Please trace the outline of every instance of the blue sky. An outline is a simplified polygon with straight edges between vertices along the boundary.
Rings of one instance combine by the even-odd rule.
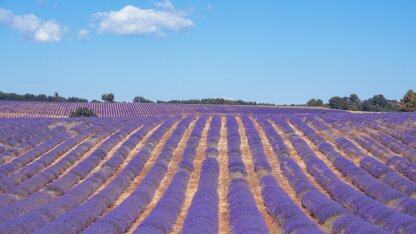
[[[316,97],[326,100],[332,96],[356,93],[363,99],[382,92],[390,99],[398,99],[410,88],[416,89],[416,1],[409,0],[393,1],[376,0],[320,1],[301,0],[285,1],[221,1],[209,0],[187,1],[126,1],[78,0],[68,1],[34,0],[30,1],[0,0],[0,90],[7,92],[52,94],[56,91],[63,96],[78,96],[90,99],[98,99],[103,92],[114,92],[118,101],[129,101],[137,95],[157,100],[223,97],[277,103],[305,103],[309,98]]]

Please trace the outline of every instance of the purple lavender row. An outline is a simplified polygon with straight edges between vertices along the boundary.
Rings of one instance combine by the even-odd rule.
[[[411,147],[416,148],[416,136],[408,132],[400,130],[395,128],[396,124],[391,124],[387,122],[384,122],[384,125],[377,123],[373,120],[368,118],[363,118],[363,120],[362,121],[370,127],[379,132],[390,135],[404,143],[411,146]]]
[[[396,119],[392,116],[386,117],[382,123],[378,122],[371,118],[365,117],[361,118],[360,120],[366,123],[370,127],[378,131],[382,131],[382,132],[392,136],[402,142],[416,148],[416,136],[412,133],[411,128],[412,130],[412,126],[407,123],[413,123],[414,121],[405,116],[401,115]],[[396,128],[401,126],[406,128],[402,129]]]
[[[391,155],[386,161],[386,165],[396,171],[402,174],[414,182],[416,182],[416,165],[399,155]],[[373,155],[381,157],[382,153],[380,147],[378,147],[379,143],[372,139],[367,137],[362,137],[354,139],[360,144],[360,146],[370,151]]]
[[[345,158],[320,136],[311,128],[297,118],[292,118],[291,122],[303,132],[308,138],[316,142],[315,144],[324,155],[330,161],[332,165],[361,190],[374,199],[384,203],[386,205],[394,201],[394,205],[392,207],[401,212],[414,216],[416,215],[416,200],[409,197],[399,191],[395,190],[388,185],[370,175],[370,174],[363,169],[357,166],[352,162]]]
[[[396,139],[384,133],[379,132],[377,133],[372,132],[368,132],[369,135],[380,142],[380,143],[389,148],[395,153],[403,155],[405,158],[414,163],[416,162],[416,149],[399,141]]]
[[[411,171],[406,169],[411,168],[411,162],[404,158],[399,156],[398,157],[386,155],[385,148],[372,138],[363,136],[350,135],[353,140],[359,145],[363,148],[367,150],[374,156],[382,160],[387,162],[390,167],[399,172],[406,175],[410,180],[412,176]],[[330,128],[322,122],[312,117],[309,117],[304,120],[312,126],[320,131],[331,132]],[[342,141],[338,140],[337,144],[341,144],[342,145],[347,144],[344,149],[348,150],[348,154],[357,155],[361,157],[365,157],[366,155],[358,149],[354,147],[346,141]],[[339,131],[346,134],[349,132],[350,128],[344,126],[331,119],[329,121],[328,118],[324,122]],[[389,164],[390,161],[396,162],[400,162],[399,165],[405,165],[405,168],[399,167],[395,167],[395,164]],[[393,160],[393,158],[398,158],[398,160]],[[336,136],[332,138],[337,138]],[[416,173],[415,176],[416,179]]]
[[[384,183],[388,185],[396,190],[405,194],[408,196],[412,196],[416,194],[416,183],[401,175],[390,168],[384,164],[370,156],[365,155],[353,142],[346,138],[341,136],[336,138],[335,142],[338,148],[348,155],[360,159],[360,167],[365,170],[374,177],[381,180]],[[318,142],[319,147],[321,151],[325,150],[328,154],[332,154],[332,150],[328,147],[325,149],[327,143],[322,143],[320,146]],[[297,124],[308,131],[309,126],[305,125],[302,121]],[[368,144],[366,148],[376,149],[366,142],[362,142],[362,144]],[[358,141],[362,140],[362,138],[357,138]],[[317,139],[316,137],[313,138]]]
[[[214,116],[211,121],[207,136],[207,146],[205,153],[206,158],[202,164],[200,178],[197,190],[193,198],[186,217],[183,224],[182,233],[186,234],[197,233],[204,233],[211,234],[218,233],[218,188],[219,168],[219,164],[217,159],[218,155],[218,145],[220,137],[221,121],[221,117]]]
[[[219,164],[215,158],[210,157],[205,159],[202,165],[199,184],[197,191],[194,196],[186,217],[183,224],[182,233],[186,234],[197,233],[202,233],[213,234],[218,233],[218,188]]]
[[[353,136],[352,139],[357,142],[360,146],[368,151],[375,156],[386,162],[391,158],[395,156],[398,156],[409,162],[409,164],[416,165],[407,159],[400,155],[393,153],[389,153],[390,149],[383,145],[373,137],[365,135],[362,135],[358,136]]]
[[[297,163],[290,157],[289,151],[280,135],[275,130],[271,124],[267,120],[262,117],[257,117],[257,120],[264,130],[267,137],[270,142],[277,157],[284,175],[300,200],[303,206],[317,218],[319,223],[324,224],[328,221],[332,221],[331,231],[337,233],[341,232],[346,233],[363,233],[382,232],[381,228],[378,228],[366,222],[359,217],[353,214],[339,204],[322,193],[314,187]],[[286,125],[286,131],[290,130]]]
[[[376,178],[380,179],[387,184],[393,188],[410,196],[414,195],[416,191],[416,186],[415,182],[404,176],[398,173],[389,167],[370,156],[365,155],[354,143],[347,139],[343,137],[336,138],[336,143],[339,148],[343,150],[346,154],[355,156],[360,158],[360,166]],[[376,156],[383,156],[383,150],[378,147],[378,143],[372,139],[364,136],[355,138],[355,141],[360,144],[363,148],[367,149],[371,152]],[[387,160],[387,165],[389,165],[393,162],[396,157],[392,157],[393,160]],[[410,162],[403,158],[399,156],[397,156],[399,160],[403,160],[410,164]]]
[[[410,197],[415,197],[416,193],[416,186],[415,182],[401,175],[384,164],[370,156],[367,156],[360,161],[360,166],[376,178],[381,180],[393,188],[405,194]]]
[[[25,153],[42,143],[61,133],[66,131],[65,127],[59,126],[50,130],[46,127],[40,129],[36,128],[34,129],[39,131],[37,135],[31,136],[33,134],[30,134],[31,137],[26,141],[22,143],[21,143],[13,148],[9,148],[4,151],[0,156],[0,164],[4,164],[9,161],[18,156]]]
[[[73,187],[78,181],[87,176],[99,163],[107,154],[109,150],[117,145],[127,135],[138,127],[139,122],[133,121],[112,136],[102,144],[86,159],[72,169],[68,174],[72,174],[78,176],[71,182],[71,186],[62,190],[53,190],[48,186],[43,190],[35,193],[23,200],[5,207],[0,210],[0,229],[5,230],[16,230],[24,232],[29,232],[34,230],[54,218],[58,215],[74,207],[84,200],[98,188],[105,180],[107,175],[106,170],[100,170],[77,185]],[[56,184],[61,185],[60,181],[67,176],[63,176],[48,185]]]
[[[13,143],[14,145],[18,144],[18,140],[16,138],[20,131],[21,132],[23,127],[22,124],[12,119],[7,119],[1,122],[0,125],[0,143],[8,147],[12,147]]]
[[[89,137],[99,130],[101,128],[98,126],[94,126],[92,127],[80,132],[79,134],[71,138],[59,145],[55,148],[39,157],[37,160],[27,165],[27,166],[5,178],[0,179],[0,191],[5,192],[9,191],[13,187],[27,179],[37,174],[42,170],[50,165],[54,161],[59,157],[70,150],[82,141]]]
[[[185,170],[190,173],[194,170],[194,161],[196,154],[197,148],[204,128],[208,117],[206,116],[201,116],[196,122],[194,128],[190,134],[188,141],[187,139],[187,144],[182,155],[182,158],[179,164],[179,169]]]
[[[4,151],[0,151],[0,164],[3,164],[20,155],[35,147],[41,143],[55,136],[59,133],[65,131],[65,128],[61,127],[57,127],[52,130],[49,129],[47,125],[42,121],[37,120],[33,120],[34,124],[30,125],[30,130],[24,132],[24,138],[18,140],[20,141],[15,140],[17,144],[12,148],[5,149]],[[3,136],[8,135],[5,132]]]
[[[16,186],[10,189],[9,193],[0,194],[0,208],[4,207],[21,199],[28,196],[33,193],[43,188],[43,187],[57,178],[80,158],[84,154],[89,151],[103,140],[118,130],[120,127],[113,123],[108,123],[103,125],[103,129],[98,132],[88,141],[83,143],[70,152],[63,158],[51,166],[27,180]],[[22,200],[23,203],[29,204],[40,197],[32,196],[31,195],[30,199]]]
[[[372,127],[377,129],[377,127],[374,127],[375,123],[374,122],[364,121],[366,122],[360,121],[353,121],[350,125],[355,128],[360,129],[364,129],[365,134],[366,133],[386,147],[390,149],[394,152],[402,155],[407,159],[412,162],[416,162],[416,150],[412,147],[381,131],[376,132],[366,130],[367,128],[371,128],[371,125]],[[331,122],[337,122],[335,123],[341,124],[338,120],[334,120]],[[351,127],[344,124],[343,124],[345,129],[346,128]]]
[[[252,194],[246,181],[245,178],[238,177],[231,180],[230,182],[228,196],[227,195],[228,201],[230,222],[233,233],[239,234],[248,233],[269,233],[266,225],[257,207]]]
[[[111,165],[105,165],[112,159],[118,157],[126,157],[134,147],[136,142],[144,136],[152,127],[146,127],[150,124],[144,124],[142,128],[130,136],[106,163],[101,167],[99,171],[95,172],[78,184],[67,191],[61,196],[56,197],[49,201],[45,204],[31,210],[25,214],[12,220],[8,220],[0,225],[4,227],[4,230],[17,230],[29,232],[32,232],[48,222],[53,220],[77,206],[87,199],[92,194],[114,173],[117,167],[111,167]],[[132,126],[134,131],[142,121],[133,121]]]
[[[238,125],[237,121],[234,116],[227,116],[226,118],[227,136],[228,158],[228,170],[230,174],[235,173],[240,173],[245,176],[247,173],[245,165],[242,159],[242,154],[240,146],[241,143],[240,136],[238,129]]]
[[[0,129],[0,142],[10,147],[16,147],[23,143],[27,141],[32,137],[40,133],[44,133],[48,132],[48,125],[54,121],[47,119],[38,120],[26,119],[9,119],[7,120],[3,120]]]
[[[27,196],[34,192],[43,187],[36,187],[40,182],[44,182],[50,178],[54,176],[58,177],[60,173],[59,168],[63,167],[67,167],[73,163],[74,163],[76,159],[80,157],[85,148],[93,148],[93,144],[97,144],[100,140],[108,136],[120,128],[112,123],[106,126],[102,131],[98,132],[96,137],[94,138],[92,142],[86,142],[69,154],[62,160],[53,166],[49,168],[35,176],[12,189],[10,198],[14,198],[14,202],[18,198],[22,198]],[[1,204],[2,204],[8,199],[3,199],[3,195]],[[21,202],[28,201],[26,200],[22,200]]]
[[[23,167],[43,154],[60,144],[72,136],[67,132],[62,132],[57,135],[41,144],[35,148],[21,155],[10,162],[6,164],[0,166],[0,178],[4,178],[15,172]]]
[[[141,122],[132,121],[134,122],[129,123],[123,128],[115,134],[112,135],[104,142],[87,158],[81,162],[73,168],[66,174],[58,179],[49,184],[46,189],[60,195],[64,193],[70,188],[83,179],[108,155],[108,152],[118,144],[133,131],[136,129]],[[121,151],[122,147],[120,149],[116,151]]]
[[[262,170],[266,171],[270,173],[272,169],[268,161],[264,152],[264,146],[262,142],[259,134],[252,121],[248,116],[245,115],[240,117],[244,125],[245,131],[246,133],[249,146],[253,161],[254,167],[254,171],[257,173],[261,171]]]
[[[65,232],[68,233],[78,233],[85,229],[89,225],[99,218],[109,207],[113,205],[118,198],[129,186],[136,176],[138,176],[153,149],[154,145],[158,143],[166,131],[172,126],[174,119],[171,119],[164,122],[152,135],[156,136],[146,142],[146,148],[141,148],[139,151],[126,166],[106,187],[83,203],[75,208],[63,214],[53,221],[45,225],[40,229],[36,231],[39,233]],[[110,167],[115,169],[119,167],[125,159],[126,156],[120,155],[112,158],[103,165],[103,167]],[[147,132],[147,130],[143,130],[142,133],[136,135],[130,138],[132,149],[140,141],[142,140]],[[153,127],[153,125],[149,125],[149,129]]]
[[[166,142],[156,161],[136,189],[116,207],[103,217],[99,219],[85,230],[84,233],[122,233],[128,230],[128,229],[146,208],[146,207],[151,201],[157,188],[158,188],[167,170],[167,166],[174,151],[178,145],[186,129],[194,118],[188,117],[179,122],[171,135]],[[143,161],[137,166],[142,169],[143,169],[145,161]],[[150,152],[146,153],[146,158],[150,157]],[[160,138],[164,135],[159,132]],[[141,170],[140,169],[137,175],[139,175]],[[157,144],[151,143],[155,146]]]
[[[228,158],[228,169],[230,176],[230,181],[229,190],[227,195],[228,201],[230,222],[233,233],[268,233],[268,229],[262,216],[256,205],[255,201],[245,178],[247,174],[244,162],[242,160],[242,153],[240,147],[241,141],[237,121],[234,116],[227,116],[227,120],[226,124],[227,128]]]
[[[306,165],[308,171],[315,179],[331,196],[331,197],[356,214],[362,217],[367,221],[383,227],[383,228],[397,232],[399,231],[408,232],[416,231],[416,219],[413,217],[399,212],[386,206],[382,203],[372,199],[360,192],[356,190],[337,177],[315,154],[309,147],[305,141],[299,137],[289,125],[284,121],[274,119],[274,122],[283,129],[285,134],[287,134],[295,149]],[[304,198],[306,194],[301,197]]]
[[[222,114],[249,114],[253,113],[260,114],[272,114],[285,113],[289,114],[296,113],[319,113],[328,112],[328,110],[318,109],[296,108],[274,108],[255,106],[239,106],[217,105],[180,104],[136,103],[73,103],[29,102],[7,101],[0,101],[0,113],[15,113],[15,115],[26,116],[30,116],[36,114],[46,116],[67,116],[78,107],[86,107],[93,110],[99,117],[108,116],[127,116],[132,117],[155,116],[176,116],[180,115],[195,116],[203,114],[209,115]],[[331,110],[331,112],[339,112],[336,110]]]
[[[278,184],[275,178],[270,174],[272,170],[264,152],[264,147],[259,134],[254,124],[250,118],[246,116],[241,116],[244,125],[254,164],[254,168],[257,173],[263,170],[267,171],[269,173],[264,175],[259,174],[260,178],[263,199],[267,210],[270,213],[283,229],[284,233],[290,233],[294,232],[299,233],[305,232],[310,233],[322,233],[318,226],[312,222],[292,200],[288,195]]]
[[[27,137],[19,142],[22,142],[15,146],[15,148],[10,148],[5,151],[0,157],[2,162],[10,161],[12,158],[16,157],[21,154],[24,153],[33,148],[42,142],[46,140],[54,137],[60,133],[67,131],[64,127],[60,126],[55,127],[51,131],[48,126],[38,127],[42,124],[35,124],[38,123],[43,123],[46,121],[36,119],[34,120],[30,120],[32,124],[28,126],[32,129],[27,132]],[[73,131],[77,132],[77,129],[86,128],[90,125],[86,122],[82,122],[84,123],[78,126],[71,129]],[[48,124],[52,123],[52,121],[47,121]]]
[[[194,128],[191,133],[185,149],[183,153],[181,162],[179,163],[179,167],[166,191],[151,212],[139,225],[133,233],[170,233],[181,210],[185,197],[186,190],[189,179],[193,170],[193,162],[196,155],[196,149],[198,146],[207,118],[205,117],[200,117],[197,121]]]
[[[379,143],[371,138],[367,137],[354,137],[354,139],[360,146],[369,151],[375,156],[381,158],[386,161],[387,166],[400,173],[404,175],[412,181],[416,181],[416,166],[411,162],[404,158],[400,156],[390,156],[386,158],[384,149],[380,147]],[[308,119],[308,122],[312,124],[316,128],[320,130],[329,128],[323,124],[313,119]],[[354,154],[358,155],[362,154],[362,151],[348,143],[348,147],[343,149],[347,149],[349,154]],[[349,131],[346,129],[340,128],[338,125],[333,124],[334,127],[342,132]],[[346,144],[346,141],[340,142],[339,140],[337,144]]]
[[[400,139],[398,140],[390,135],[395,133],[398,138],[404,138],[399,136],[402,135],[396,131],[398,130],[387,130],[383,128],[381,123],[377,123],[373,120],[368,119],[370,118],[360,117],[362,118],[356,118],[351,121],[347,125],[339,121],[344,119],[328,118],[333,122],[337,123],[339,125],[344,125],[344,127],[349,127],[351,126],[357,129],[364,129],[364,132],[376,139],[382,144],[388,148],[399,154],[401,154],[410,160],[410,161],[415,162],[416,160],[416,155],[415,157],[416,150],[410,146],[404,143]],[[377,134],[366,129],[372,128],[377,130]]]
[[[217,159],[219,154],[218,147],[219,142],[220,138],[221,124],[221,117],[219,116],[214,116],[211,121],[210,126],[210,128],[207,134],[207,147],[205,153],[205,157],[207,158],[211,157]]]

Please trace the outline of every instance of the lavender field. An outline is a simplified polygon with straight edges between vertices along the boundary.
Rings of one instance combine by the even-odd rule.
[[[416,114],[404,113],[353,113],[323,109],[234,106],[104,103],[37,103],[0,101],[0,233],[416,233]],[[99,117],[85,118],[68,118],[69,113],[77,107],[85,105],[95,111]]]

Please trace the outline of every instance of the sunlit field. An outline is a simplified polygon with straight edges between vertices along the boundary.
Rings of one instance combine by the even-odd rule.
[[[62,118],[74,105],[52,103],[16,104],[5,102],[0,107],[3,118],[0,122],[0,229],[2,233],[210,233],[283,233],[364,232],[368,233],[397,232],[414,233],[416,229],[416,128],[413,114],[395,113],[361,114],[321,109],[259,107],[150,104],[106,104],[92,105],[101,117],[85,118]]]

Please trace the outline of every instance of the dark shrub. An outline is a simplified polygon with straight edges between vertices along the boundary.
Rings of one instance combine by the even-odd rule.
[[[94,111],[90,109],[85,107],[78,107],[75,111],[71,112],[69,117],[93,117],[98,116],[93,112]]]

